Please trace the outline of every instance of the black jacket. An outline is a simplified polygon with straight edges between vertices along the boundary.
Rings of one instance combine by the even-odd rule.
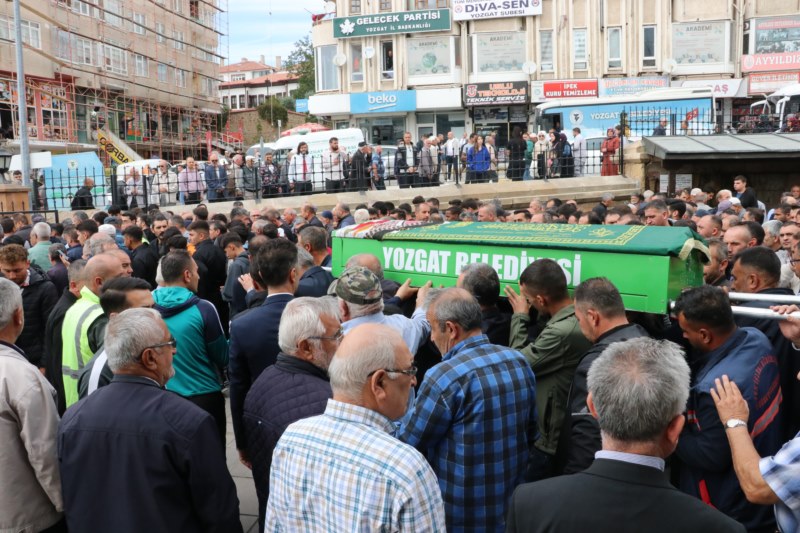
[[[65,289],[69,286],[68,270],[60,260],[47,271],[47,276],[54,284],[56,286],[57,294],[62,294]]]
[[[159,260],[158,253],[150,246],[146,244],[142,244],[131,252],[131,264],[133,271],[132,276],[143,279],[149,283],[152,289],[157,288],[156,276]]]
[[[334,279],[331,273],[327,270],[319,266],[313,266],[306,271],[301,277],[295,294],[296,298],[305,296],[312,297],[321,297],[326,295],[328,288]]]
[[[44,337],[44,366],[46,370],[46,377],[57,392],[57,406],[59,414],[63,416],[66,409],[62,373],[62,326],[65,315],[69,308],[78,300],[69,290],[65,290],[49,314],[47,319]]]
[[[511,314],[502,312],[496,307],[482,311],[482,319],[481,328],[483,333],[486,334],[492,344],[503,346],[509,345],[510,334]]]
[[[737,533],[746,531],[744,526],[697,499],[681,492],[669,484],[666,475],[656,468],[608,459],[596,459],[586,471],[570,476],[562,476],[520,486],[513,493],[506,523],[506,533],[566,533],[581,532],[604,533]]]
[[[242,423],[245,436],[247,455],[252,464],[252,471],[259,502],[259,515],[262,526],[266,504],[269,492],[269,480],[273,451],[282,434],[290,424],[298,420],[323,413],[328,400],[332,395],[327,373],[309,362],[301,360],[295,357],[280,353],[275,364],[265,370],[253,384],[246,398]]]
[[[408,161],[407,159],[406,146],[401,144],[398,147],[395,157],[395,175],[407,172],[408,168],[411,167],[417,168],[419,163],[419,150],[415,146],[413,149],[413,161]]]
[[[193,531],[235,533],[242,532],[236,489],[226,464],[224,449],[218,435],[214,419],[205,411],[178,395],[160,388],[153,381],[143,377],[118,375],[112,382],[71,407],[60,422],[58,437],[58,452],[67,522],[70,531],[113,531],[119,533],[171,531]]]
[[[738,197],[741,203],[742,208],[746,209],[752,207],[758,207],[757,199],[755,191],[752,187],[746,187],[745,191]]]
[[[223,250],[210,239],[206,239],[196,245],[193,257],[198,266],[199,280],[197,295],[199,298],[207,300],[213,303],[218,309],[222,305],[221,288],[225,283],[227,274],[227,259]]]
[[[601,449],[600,429],[595,418],[589,413],[586,401],[588,394],[587,376],[590,366],[610,344],[635,338],[650,336],[645,329],[637,324],[629,324],[611,330],[598,338],[594,345],[583,356],[576,369],[567,402],[567,411],[557,447],[555,468],[557,473],[569,474],[583,471],[591,465],[594,458],[594,454]]]
[[[30,362],[38,367],[44,367],[44,337],[41,333],[45,331],[49,315],[59,298],[58,292],[55,286],[38,266],[31,264],[29,268],[30,274],[29,285],[22,288],[22,297],[25,321],[24,328],[16,342],[17,346],[21,348]]]
[[[93,200],[93,196],[90,188],[86,186],[81,186],[76,192],[71,203],[71,209],[73,210],[94,209]]]

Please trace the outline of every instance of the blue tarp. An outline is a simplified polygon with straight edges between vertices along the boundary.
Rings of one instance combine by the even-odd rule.
[[[85,177],[92,177],[96,183],[92,193],[96,199],[104,197],[106,193],[104,166],[95,152],[84,152],[72,154],[52,155],[52,167],[41,170],[45,180],[46,201],[49,209],[67,210],[71,209],[71,202],[74,194],[83,184]]]

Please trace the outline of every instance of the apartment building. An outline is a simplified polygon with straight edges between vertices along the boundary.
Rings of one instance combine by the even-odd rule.
[[[371,142],[393,143],[408,129],[416,139],[424,133],[495,131],[502,147],[514,125],[528,127],[533,106],[554,98],[611,96],[670,86],[711,86],[715,92],[718,119],[728,124],[749,119],[750,104],[785,85],[800,82],[800,15],[785,0],[733,0],[729,2],[698,2],[686,0],[520,0],[502,3],[479,0],[336,0],[334,17],[320,19],[311,30],[316,60],[316,94],[309,99],[310,113],[331,117],[336,127],[360,127]]]
[[[281,57],[276,55],[274,66],[266,65],[263,54],[258,61],[251,61],[244,57],[240,62],[224,66],[220,69],[223,80],[219,87],[219,96],[221,105],[228,108],[232,111],[258,107],[270,97],[289,97],[298,87],[298,76],[289,72],[283,68]]]
[[[220,72],[219,44],[227,0],[27,0],[21,5],[28,132],[32,149],[71,152],[97,148],[97,130],[105,130],[117,136],[143,157],[155,156],[176,159],[207,148],[207,133],[213,129],[220,113],[217,94]],[[4,1],[0,7],[0,133],[12,151],[18,150],[18,140],[15,44],[12,4]]]

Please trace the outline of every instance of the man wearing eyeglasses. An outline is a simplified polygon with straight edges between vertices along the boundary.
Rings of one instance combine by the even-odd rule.
[[[393,437],[395,422],[405,414],[411,390],[416,383],[416,366],[405,342],[395,330],[385,325],[362,324],[346,335],[328,367],[333,398],[328,400],[323,414],[301,420],[290,425],[282,435],[273,454],[270,481],[271,494],[267,505],[265,531],[359,531],[366,528],[377,531],[439,532],[445,530],[441,493],[434,473],[422,454]]]
[[[228,179],[226,167],[220,163],[220,155],[216,152],[212,152],[209,160],[209,164],[204,167],[204,176],[207,189],[207,198],[209,202],[222,201],[224,198],[224,194]]]
[[[415,405],[402,420],[397,437],[424,453],[438,478],[444,502],[448,531],[504,531],[507,504],[516,486],[522,482],[532,446],[538,435],[534,374],[524,356],[516,350],[491,344],[481,330],[481,309],[474,297],[464,289],[450,288],[438,293],[428,305],[427,318],[431,328],[431,340],[443,355],[442,361],[427,372],[417,394]]]
[[[114,378],[112,383],[86,398],[67,411],[59,427],[58,450],[67,523],[70,531],[222,531],[236,533],[242,532],[236,489],[226,464],[223,443],[217,439],[214,419],[201,409],[163,388],[177,371],[173,366],[176,349],[174,338],[157,312],[150,309],[128,309],[109,320],[105,345]]]
[[[328,399],[332,397],[327,369],[343,335],[335,302],[328,298],[301,297],[293,300],[287,304],[281,317],[278,338],[281,349],[276,362],[265,370],[254,382],[244,402],[243,427],[246,438],[246,449],[239,452],[243,463],[252,469],[259,502],[259,530],[263,529],[266,505],[269,494],[269,477],[273,451],[279,439],[287,427],[298,420],[323,413]]]
[[[150,203],[156,203],[162,207],[175,202],[175,195],[178,191],[178,176],[173,172],[168,170],[168,165],[166,160],[160,160],[158,164],[156,172],[153,179],[152,186],[153,194],[155,202]]]

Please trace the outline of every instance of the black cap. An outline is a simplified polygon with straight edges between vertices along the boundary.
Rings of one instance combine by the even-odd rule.
[[[361,148],[367,145],[367,143],[363,141],[362,141],[358,143],[358,147]]]

